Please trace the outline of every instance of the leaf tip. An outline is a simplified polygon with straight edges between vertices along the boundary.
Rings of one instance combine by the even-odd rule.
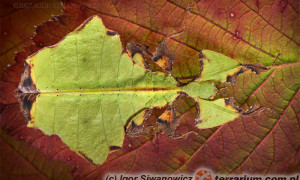
[[[76,31],[80,31],[81,30],[91,21],[95,19],[97,19],[101,21],[103,25],[102,19],[97,15],[93,15],[95,16],[92,16],[85,20],[80,26],[75,29]]]

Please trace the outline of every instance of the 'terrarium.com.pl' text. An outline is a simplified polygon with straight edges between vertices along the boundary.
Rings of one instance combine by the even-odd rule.
[[[231,176],[213,175],[200,177],[196,175],[197,176],[189,175],[177,175],[171,176],[157,175],[148,175],[150,174],[142,175],[124,175],[120,174],[122,175],[107,175],[105,176],[105,180],[195,180],[193,179],[200,180],[300,180],[298,175],[292,175],[286,176],[282,175],[274,176],[261,176],[247,175]]]

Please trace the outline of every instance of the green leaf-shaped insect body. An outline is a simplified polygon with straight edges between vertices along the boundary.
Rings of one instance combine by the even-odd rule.
[[[213,82],[225,82],[227,76],[238,72],[242,66],[235,61],[221,54],[207,50],[203,50],[201,55],[202,69],[201,75],[192,82],[184,86],[180,86],[170,73],[153,72],[145,68],[142,64],[144,60],[142,55],[138,53],[132,58],[122,47],[119,35],[105,28],[101,19],[97,16],[93,16],[86,21],[57,44],[53,46],[44,48],[27,59],[19,88],[22,94],[20,101],[28,126],[38,128],[48,135],[56,134],[74,151],[91,160],[96,164],[101,164],[105,161],[110,150],[122,147],[125,134],[124,128],[131,120],[136,125],[141,124],[149,109],[156,107],[162,107],[173,102],[180,93],[185,93],[194,99],[198,104],[200,110],[197,122],[197,128],[208,128],[221,125],[239,116],[238,112],[233,108],[225,104],[224,99],[211,100],[218,91]],[[172,117],[167,112],[163,117]]]

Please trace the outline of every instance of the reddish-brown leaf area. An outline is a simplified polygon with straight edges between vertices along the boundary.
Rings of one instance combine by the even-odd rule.
[[[177,173],[181,172],[192,173],[201,167],[206,167],[221,173],[290,173],[299,171],[300,157],[300,135],[299,52],[300,35],[299,24],[299,6],[297,1],[283,1],[279,0],[269,1],[208,1],[138,0],[131,1],[121,0],[75,1],[63,1],[65,9],[62,16],[57,16],[39,26],[35,35],[32,39],[33,43],[26,47],[24,52],[20,52],[15,56],[16,63],[7,69],[0,82],[0,95],[1,129],[6,131],[9,136],[1,137],[8,143],[23,144],[14,139],[7,141],[11,136],[27,143],[24,147],[31,148],[38,148],[47,161],[60,161],[73,167],[72,174],[75,178],[100,179],[105,174],[111,172],[154,172]],[[169,138],[162,132],[140,137],[132,137],[126,136],[122,149],[111,153],[104,165],[94,166],[82,157],[73,152],[62,142],[58,136],[46,136],[40,130],[27,128],[14,91],[17,87],[23,68],[23,62],[27,57],[43,47],[55,44],[89,17],[96,14],[103,19],[105,26],[119,33],[124,47],[127,42],[132,41],[149,46],[149,51],[154,52],[159,43],[165,38],[169,37],[166,41],[167,45],[175,54],[176,59],[173,65],[173,75],[183,82],[187,82],[197,76],[200,70],[200,63],[198,57],[200,49],[210,49],[234,58],[243,63],[259,62],[265,65],[271,65],[277,57],[277,64],[283,64],[274,66],[272,70],[257,75],[249,71],[237,77],[237,82],[233,85],[228,86],[228,94],[234,96],[237,104],[246,110],[253,105],[260,107],[257,111],[216,128],[201,130],[194,128],[194,121],[197,114],[196,104],[187,98],[180,98],[174,106],[175,112],[180,118],[180,124],[174,135],[182,138]],[[150,118],[149,122],[155,122],[155,118],[159,117],[162,112],[157,112]],[[44,168],[51,169],[52,165],[45,163]],[[27,161],[28,166],[34,167],[32,161]],[[15,156],[20,156],[19,151],[14,151]],[[1,165],[1,173],[7,171]],[[41,171],[40,175],[50,177],[45,173]],[[5,156],[6,151],[1,151],[1,156]],[[9,163],[10,159],[4,159]]]
[[[1,41],[0,42],[0,74],[2,75],[6,67],[13,64],[14,57],[16,52],[24,50],[24,47],[30,45],[31,43],[30,37],[34,34],[35,30],[35,26],[39,25],[51,18],[51,15],[57,15],[61,13],[62,7],[61,3],[57,0],[53,1],[45,0],[36,0],[32,1],[26,0],[14,0],[12,1],[1,1],[1,13],[0,22],[1,20],[0,37]]]
[[[17,179],[21,177],[24,179],[72,179],[71,171],[73,167],[65,165],[61,162],[57,162],[52,160],[47,159],[45,155],[42,154],[39,150],[28,145],[24,142],[16,140],[14,137],[7,135],[5,131],[1,130],[1,136],[0,140],[1,144],[1,171],[0,175],[1,179]]]

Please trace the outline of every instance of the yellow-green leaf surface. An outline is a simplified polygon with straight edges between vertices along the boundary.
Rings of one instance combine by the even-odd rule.
[[[212,91],[212,86],[208,85],[212,83],[208,80],[214,80],[222,82],[226,81],[227,77],[236,73],[240,70],[242,66],[237,62],[230,58],[219,53],[208,50],[203,50],[200,54],[200,58],[202,65],[202,71],[200,76],[193,82],[184,87],[185,91],[197,102],[200,110],[196,122],[198,128],[208,128],[218,126],[223,124],[236,118],[240,114],[234,108],[229,105],[226,105],[225,101],[222,99],[211,101],[207,101],[202,97],[209,98],[210,94]],[[200,89],[199,87],[199,83],[201,84]]]
[[[161,107],[174,101],[180,92],[184,92],[193,97],[200,107],[199,128],[207,128],[217,126],[234,119],[239,115],[236,110],[226,105],[223,99],[211,100],[218,90],[210,80],[225,81],[227,75],[233,74],[240,65],[226,56],[209,51],[203,51],[203,71],[199,78],[185,86],[179,86],[176,80],[171,75],[147,70],[140,64],[143,60],[141,55],[136,55],[133,60],[122,47],[119,35],[114,32],[107,30],[98,16],[93,16],[54,46],[48,47],[41,50],[27,59],[25,65],[25,69],[18,89],[24,94],[29,94],[28,98],[23,98],[23,111],[28,120],[28,126],[39,128],[47,134],[56,134],[73,150],[97,164],[104,163],[110,150],[116,149],[122,146],[125,133],[124,128],[130,120],[147,110],[154,107]],[[225,66],[218,66],[218,62],[223,62]],[[217,73],[211,73],[216,69]]]
[[[203,65],[203,69],[201,73],[201,77],[198,79],[202,81],[213,79],[216,80],[223,82],[225,81],[228,75],[231,75],[239,71],[242,66],[237,62],[228,57],[216,52],[208,50],[203,50],[200,56],[204,56],[201,58]]]

